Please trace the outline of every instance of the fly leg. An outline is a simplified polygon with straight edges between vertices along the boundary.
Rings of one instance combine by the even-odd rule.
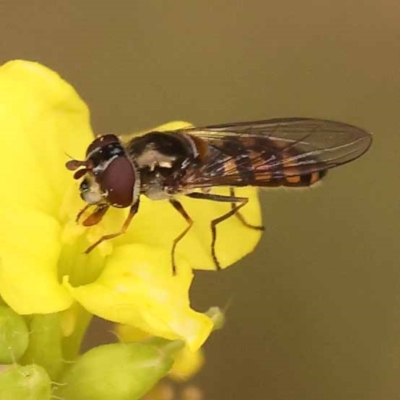
[[[137,200],[135,204],[131,207],[128,215],[121,228],[118,232],[111,234],[105,235],[103,236],[88,248],[85,252],[85,254],[89,254],[92,250],[105,240],[109,240],[119,236],[125,233],[138,210],[139,204],[139,200]]]
[[[175,251],[178,244],[183,238],[187,233],[189,231],[193,224],[193,220],[191,218],[187,213],[180,202],[175,199],[170,199],[170,202],[175,209],[179,212],[186,221],[188,225],[180,235],[174,239],[174,240],[171,253],[172,267],[173,275],[177,275],[176,274]]]
[[[264,226],[255,225],[248,223],[241,213],[236,209],[235,216],[240,220],[243,225],[251,229],[262,231],[266,230]],[[235,191],[233,187],[231,187],[230,190],[230,195],[231,197],[235,197]],[[231,208],[233,209],[235,208],[235,204],[233,203],[231,203]]]
[[[92,226],[100,222],[105,214],[109,208],[109,204],[98,204],[95,209],[82,223],[82,225],[87,227]],[[79,222],[81,216],[85,213],[87,209],[93,206],[89,204],[83,208],[78,214],[76,218],[76,222]]]
[[[78,223],[79,223],[79,221],[84,213],[93,205],[90,204],[86,204],[84,208],[80,210],[76,217],[75,221]],[[96,208],[95,213],[97,210]]]
[[[232,209],[226,213],[219,217],[211,221],[211,230],[212,236],[211,249],[211,253],[215,266],[217,270],[221,270],[222,268],[220,264],[216,255],[215,247],[216,241],[216,228],[218,224],[224,221],[234,215],[243,207],[248,203],[248,198],[243,197],[229,196],[220,195],[207,193],[202,193],[195,192],[186,195],[192,198],[209,200],[213,201],[224,202],[228,202],[232,204]]]

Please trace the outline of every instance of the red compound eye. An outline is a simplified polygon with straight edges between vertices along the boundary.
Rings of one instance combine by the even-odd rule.
[[[103,172],[99,181],[101,189],[104,193],[107,193],[106,198],[109,204],[115,207],[127,207],[132,205],[136,197],[134,192],[136,177],[136,172],[134,167],[130,161],[125,157],[117,157],[112,161]]]

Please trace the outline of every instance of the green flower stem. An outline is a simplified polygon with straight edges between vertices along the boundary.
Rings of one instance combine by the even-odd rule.
[[[17,314],[7,306],[0,305],[0,364],[9,364],[17,362],[27,349],[29,340],[29,334],[27,326],[22,316]]]
[[[76,303],[70,308],[73,314],[75,319],[73,332],[69,335],[64,337],[62,343],[63,353],[65,361],[71,361],[75,360],[79,353],[82,341],[93,315],[86,311],[80,304]]]
[[[5,371],[0,373],[0,400],[51,400],[51,382],[49,377],[44,368],[33,364],[31,365],[22,366],[14,365]]]
[[[46,369],[47,372],[53,380],[55,380],[65,365],[63,358],[61,343],[62,337],[60,322],[60,316],[57,312],[56,314],[38,315],[32,316],[29,325],[30,333],[28,349],[21,360],[23,364],[29,364],[33,363],[41,366]]]
[[[156,345],[144,343],[114,343],[93,348],[79,358],[62,377],[60,387],[55,395],[66,400],[134,400],[139,399],[153,387],[169,370],[174,360],[163,349]]]

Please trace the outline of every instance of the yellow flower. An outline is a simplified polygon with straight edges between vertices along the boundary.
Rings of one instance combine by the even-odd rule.
[[[186,226],[182,217],[165,201],[151,201],[143,197],[138,215],[134,219],[126,235],[103,243],[87,256],[84,252],[86,248],[104,234],[118,231],[126,215],[126,210],[111,209],[100,224],[87,228],[75,222],[76,214],[85,206],[79,196],[77,183],[65,167],[68,156],[81,160],[88,145],[93,139],[87,107],[72,87],[51,70],[37,63],[22,61],[11,61],[0,68],[0,180],[2,187],[0,210],[0,296],[19,314],[46,314],[70,309],[76,301],[91,313],[116,322],[134,325],[150,334],[170,339],[184,339],[192,350],[199,348],[212,330],[212,319],[191,309],[188,293],[193,276],[191,268],[212,269],[210,221],[230,209],[228,204],[182,198],[182,203],[195,222],[190,232],[180,243],[176,251],[178,271],[177,276],[172,276],[170,256],[172,242]],[[246,228],[237,218],[231,218],[219,226],[216,249],[221,264],[226,267],[252,251],[260,236],[260,232]],[[240,189],[237,195],[250,197],[250,203],[242,210],[246,218],[252,224],[260,224],[260,212],[255,189]],[[67,332],[74,329],[73,318],[69,315]]]

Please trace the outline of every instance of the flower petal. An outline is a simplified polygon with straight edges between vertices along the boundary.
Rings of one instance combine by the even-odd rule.
[[[188,198],[180,195],[179,200],[194,222],[193,226],[179,243],[175,252],[185,257],[193,269],[215,270],[215,265],[211,253],[211,221],[227,213],[231,208],[230,203],[226,203]],[[187,226],[187,221],[166,201],[153,201],[142,196],[139,212],[133,220],[131,226],[126,235],[115,243],[142,243],[171,248],[174,240],[182,233]],[[262,232],[245,226],[235,215],[217,225],[217,236],[215,248],[218,260],[223,268],[228,267],[249,253],[253,251],[261,236]],[[257,188],[237,188],[235,194],[240,197],[247,197],[250,201],[241,209],[241,213],[247,222],[257,226],[262,225],[260,208]],[[213,188],[212,193],[229,195],[229,188]]]
[[[0,160],[0,175],[2,184],[7,190],[2,192],[2,201],[19,204],[57,215],[66,184],[71,182],[71,173],[63,166],[68,159],[67,154],[82,156],[93,135],[90,128],[88,108],[72,87],[51,70],[37,63],[16,60],[8,63],[0,67],[0,143],[2,150],[2,156]]]
[[[83,152],[92,135],[90,130],[88,109],[71,86],[59,77],[56,73],[37,63],[22,61],[12,61],[0,67],[0,146],[2,150],[2,156],[0,160],[0,180],[4,189],[0,201],[0,294],[13,309],[22,314],[37,313],[49,313],[68,308],[72,301],[71,297],[59,283],[57,273],[57,261],[61,246],[60,207],[65,192],[72,184],[70,174],[64,167],[64,161],[68,159],[66,153]]]
[[[52,217],[42,212],[15,205],[0,206],[0,293],[4,300],[19,314],[46,313],[54,312],[68,308],[72,302],[72,298],[58,282],[57,263],[60,246],[58,240],[60,229],[58,222]]]
[[[171,369],[168,374],[171,378],[177,381],[187,381],[200,371],[204,364],[205,360],[204,355],[202,349],[195,351],[191,351],[188,347],[184,347],[174,358],[174,363]]]
[[[117,247],[108,260],[101,276],[93,283],[74,288],[65,280],[65,285],[70,291],[73,297],[92,313],[109,320],[125,324],[133,325],[150,334],[172,340],[177,339],[185,340],[192,350],[198,349],[208,337],[213,327],[212,320],[205,315],[197,312],[190,308],[188,293],[192,278],[192,273],[188,264],[184,259],[180,259],[180,268],[176,275],[172,275],[170,253],[167,249],[138,244]]]

